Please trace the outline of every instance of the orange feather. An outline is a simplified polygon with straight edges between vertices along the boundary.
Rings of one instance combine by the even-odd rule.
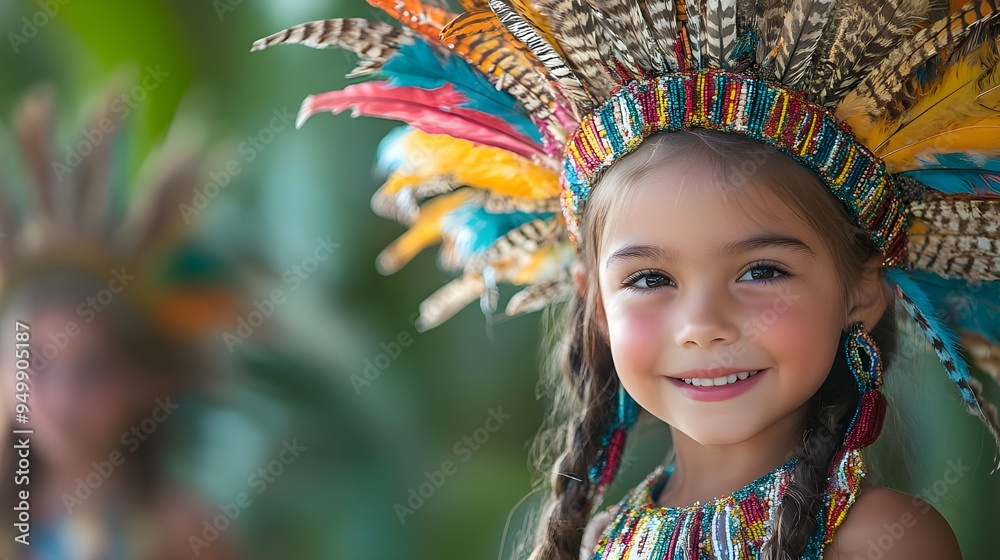
[[[515,285],[533,284],[548,278],[555,278],[561,270],[570,266],[575,256],[571,245],[567,242],[548,245],[531,255],[530,259],[515,270],[510,273],[510,282]]]
[[[933,154],[963,152],[977,153],[992,157],[1000,156],[1000,144],[997,139],[1000,138],[1000,115],[988,118],[976,117],[956,124],[949,129],[927,135],[910,143],[879,155],[885,162],[889,173],[898,173],[922,167],[920,161]]]
[[[502,24],[493,11],[488,9],[471,11],[458,16],[442,29],[440,35],[441,43],[489,78],[496,87],[511,94],[531,113],[538,119],[548,120],[552,114],[553,96],[548,84],[548,71],[535,55]]]
[[[421,206],[419,216],[414,224],[402,235],[380,253],[377,259],[376,265],[380,273],[387,275],[397,271],[425,248],[440,241],[442,237],[444,219],[453,211],[471,198],[475,191],[468,189],[461,189],[450,193],[436,197],[425,204]]]
[[[369,4],[382,10],[395,19],[431,40],[432,44],[437,44],[440,30],[457,15],[447,10],[430,5],[424,4],[419,0],[368,0]]]

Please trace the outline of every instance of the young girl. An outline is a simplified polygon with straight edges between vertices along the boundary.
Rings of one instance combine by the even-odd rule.
[[[608,423],[607,392],[619,382],[643,409],[670,425],[675,447],[671,475],[660,468],[612,510],[595,515],[586,529],[580,557],[618,558],[630,541],[648,540],[634,552],[657,559],[668,549],[680,558],[693,547],[663,527],[701,514],[723,520],[732,528],[733,509],[746,516],[759,495],[775,526],[766,557],[800,557],[809,540],[832,537],[837,525],[817,522],[830,470],[855,485],[857,474],[832,463],[859,397],[841,348],[856,321],[872,332],[887,368],[895,346],[892,301],[882,279],[878,256],[863,230],[852,224],[843,206],[825,192],[813,174],[783,154],[744,138],[710,130],[656,134],[606,172],[591,198],[582,227],[587,244],[577,279],[581,295],[569,304],[573,324],[563,340],[565,371],[580,378],[581,429]],[[865,485],[856,497],[852,487],[841,505],[852,512],[825,551],[824,558],[862,558],[885,524],[906,516],[911,526],[882,558],[961,558],[955,537],[945,521],[929,504],[886,488]],[[573,518],[575,496],[569,488],[545,521],[551,534],[538,557],[565,557],[558,545],[560,527],[582,522]],[[754,538],[714,557],[744,557],[760,550]],[[744,180],[735,161],[759,161],[759,170]],[[703,537],[720,552],[719,536],[713,526]],[[558,470],[576,472],[581,467],[565,460]],[[765,494],[749,495],[764,476]],[[784,484],[780,504],[770,503]],[[600,555],[593,555],[601,530]],[[572,362],[589,364],[573,372]],[[823,549],[816,543],[809,558]]]
[[[421,328],[432,328],[475,299],[489,315],[497,309],[500,282],[527,286],[510,298],[505,311],[510,316],[569,300],[560,351],[563,391],[551,412],[555,428],[540,440],[559,444],[539,459],[549,469],[551,494],[541,513],[531,559],[712,558],[961,558],[952,529],[929,503],[867,483],[863,449],[878,438],[887,405],[879,389],[896,343],[896,320],[912,321],[926,336],[968,407],[1000,442],[995,408],[984,399],[964,355],[992,374],[1000,337],[994,300],[1000,295],[999,172],[997,66],[1000,49],[995,0],[950,7],[918,1],[742,2],[528,0],[463,1],[464,14],[453,14],[443,2],[371,0],[405,27],[351,18],[304,23],[256,42],[253,51],[284,43],[350,48],[364,59],[349,76],[376,74],[388,78],[306,98],[298,122],[319,111],[345,111],[407,121],[380,145],[379,162],[390,173],[372,208],[411,227],[379,257],[381,271],[394,272],[425,246],[441,241],[443,265],[462,274],[421,305]],[[618,470],[625,441],[640,408],[671,426],[675,454],[616,505],[602,510],[603,494]]]

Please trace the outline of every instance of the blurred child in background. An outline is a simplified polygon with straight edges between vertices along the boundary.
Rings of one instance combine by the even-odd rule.
[[[18,201],[11,189],[0,190],[0,223],[5,236],[0,245],[2,315],[0,354],[4,383],[0,393],[9,435],[0,455],[4,467],[3,504],[27,503],[26,511],[6,509],[16,519],[4,524],[2,556],[44,560],[235,559],[231,537],[210,530],[206,539],[204,523],[219,512],[170,478],[167,450],[179,428],[183,394],[200,389],[210,373],[220,371],[204,335],[224,317],[232,317],[235,298],[228,292],[203,282],[203,264],[183,242],[186,232],[177,207],[197,183],[200,162],[198,139],[182,122],[175,123],[163,149],[145,161],[138,186],[116,189],[122,165],[109,102],[96,112],[76,147],[81,159],[61,161],[48,146],[53,113],[52,95],[39,89],[24,101],[16,121],[28,200]]]

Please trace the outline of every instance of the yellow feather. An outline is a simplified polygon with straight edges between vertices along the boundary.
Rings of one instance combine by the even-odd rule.
[[[898,173],[922,167],[920,161],[934,154],[954,152],[974,152],[989,156],[1000,156],[1000,115],[988,118],[974,117],[967,121],[957,123],[947,130],[928,135],[911,143],[880,155],[886,163],[887,169],[890,173]]]
[[[380,273],[388,275],[397,271],[423,249],[441,240],[443,222],[444,218],[459,206],[469,200],[475,192],[469,189],[460,189],[451,193],[438,196],[421,206],[419,216],[414,224],[402,235],[380,253],[375,264]]]
[[[850,90],[834,108],[836,118],[849,125],[853,134],[866,146],[873,146],[870,137],[876,124],[870,111],[871,99],[858,96],[856,92]]]
[[[530,260],[510,275],[510,283],[517,285],[533,284],[558,276],[561,269],[569,267],[574,255],[570,243],[556,243],[540,248],[540,250],[533,254]]]
[[[492,191],[505,196],[542,199],[558,196],[560,192],[558,174],[521,156],[492,146],[478,145],[470,141],[455,138],[445,134],[429,134],[419,130],[415,130],[402,139],[402,148],[411,155],[410,160],[391,174],[383,187],[388,195],[412,186],[424,184],[441,177],[446,177],[459,184]]]
[[[875,123],[866,137],[866,142],[879,157],[934,134],[949,130],[960,123],[967,123],[973,119],[993,116],[1000,112],[999,97],[990,89],[1000,85],[1000,65],[995,64],[1000,43],[1000,37],[985,43],[977,49],[949,66],[919,98],[915,105],[897,119]]]

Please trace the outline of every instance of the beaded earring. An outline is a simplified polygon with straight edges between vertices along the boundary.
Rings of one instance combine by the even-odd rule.
[[[628,430],[634,425],[638,414],[638,405],[619,381],[617,389],[617,397],[614,402],[614,418],[601,440],[602,447],[597,461],[590,469],[589,478],[595,489],[590,510],[592,516],[601,505],[606,488],[614,479],[620,465]]]
[[[886,409],[886,402],[880,390],[882,382],[883,366],[879,348],[861,321],[857,321],[851,327],[844,344],[848,365],[857,384],[859,395],[859,404],[849,425],[844,442],[845,449],[858,449],[868,446],[878,438],[882,427]]]

